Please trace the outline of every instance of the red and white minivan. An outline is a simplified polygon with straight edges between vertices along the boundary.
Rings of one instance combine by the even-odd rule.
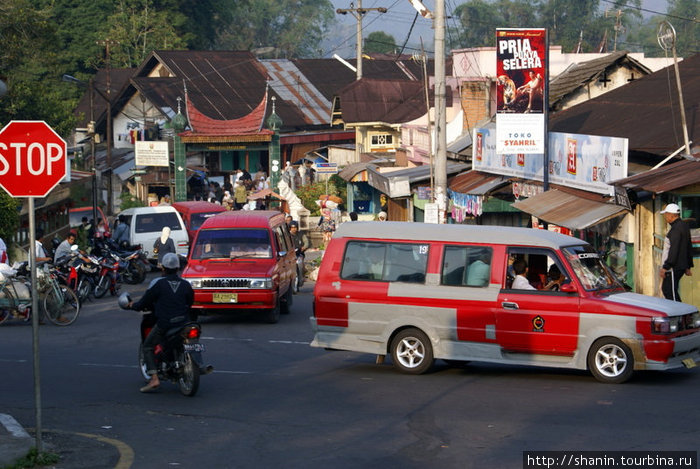
[[[285,221],[285,214],[275,211],[241,210],[222,212],[204,221],[191,244],[187,264],[181,276],[192,285],[195,297],[192,308],[204,312],[232,312],[244,310],[261,310],[265,321],[271,323],[277,322],[281,313],[289,313],[292,302],[292,288],[296,274],[296,256],[292,239]]]
[[[600,381],[618,383],[628,380],[634,370],[665,370],[684,366],[693,367],[700,359],[700,316],[695,306],[625,291],[589,244],[579,239],[544,230],[495,226],[444,225],[397,222],[355,222],[342,224],[335,233],[323,257],[314,291],[313,346],[391,356],[394,366],[407,373],[424,373],[435,360],[472,361],[587,369]],[[524,278],[515,283],[523,288],[513,288],[514,265]]]

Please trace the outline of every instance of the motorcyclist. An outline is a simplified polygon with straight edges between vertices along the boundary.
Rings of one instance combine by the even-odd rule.
[[[194,299],[194,293],[190,283],[184,280],[177,275],[180,264],[177,254],[169,253],[163,257],[162,266],[164,275],[151,283],[141,299],[133,304],[129,303],[128,307],[137,311],[151,310],[155,313],[156,323],[143,343],[144,358],[150,380],[146,385],[140,388],[141,392],[151,392],[157,389],[160,384],[156,369],[154,349],[159,344],[165,344],[165,333],[170,329],[182,326],[193,319],[190,308]]]

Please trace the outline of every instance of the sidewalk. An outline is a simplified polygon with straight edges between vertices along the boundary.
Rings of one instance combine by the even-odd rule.
[[[35,444],[35,441],[13,417],[7,414],[0,414],[0,467],[4,467],[12,464],[18,459],[24,457]]]

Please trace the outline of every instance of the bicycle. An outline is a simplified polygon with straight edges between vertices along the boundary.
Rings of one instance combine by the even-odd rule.
[[[45,319],[54,324],[60,326],[70,325],[77,319],[80,307],[77,296],[71,289],[64,285],[59,284],[55,269],[51,269],[46,264],[41,268],[37,270],[37,285],[38,303]],[[0,324],[11,318],[15,318],[28,322],[31,318],[31,284],[27,276],[26,262],[18,269],[19,274],[7,277],[0,282]]]

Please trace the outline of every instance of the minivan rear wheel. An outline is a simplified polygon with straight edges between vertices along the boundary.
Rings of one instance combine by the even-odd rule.
[[[401,331],[395,336],[391,343],[391,352],[394,366],[402,372],[412,374],[422,374],[429,370],[432,366],[434,361],[432,347],[429,339],[425,333],[418,329],[410,328]]]

